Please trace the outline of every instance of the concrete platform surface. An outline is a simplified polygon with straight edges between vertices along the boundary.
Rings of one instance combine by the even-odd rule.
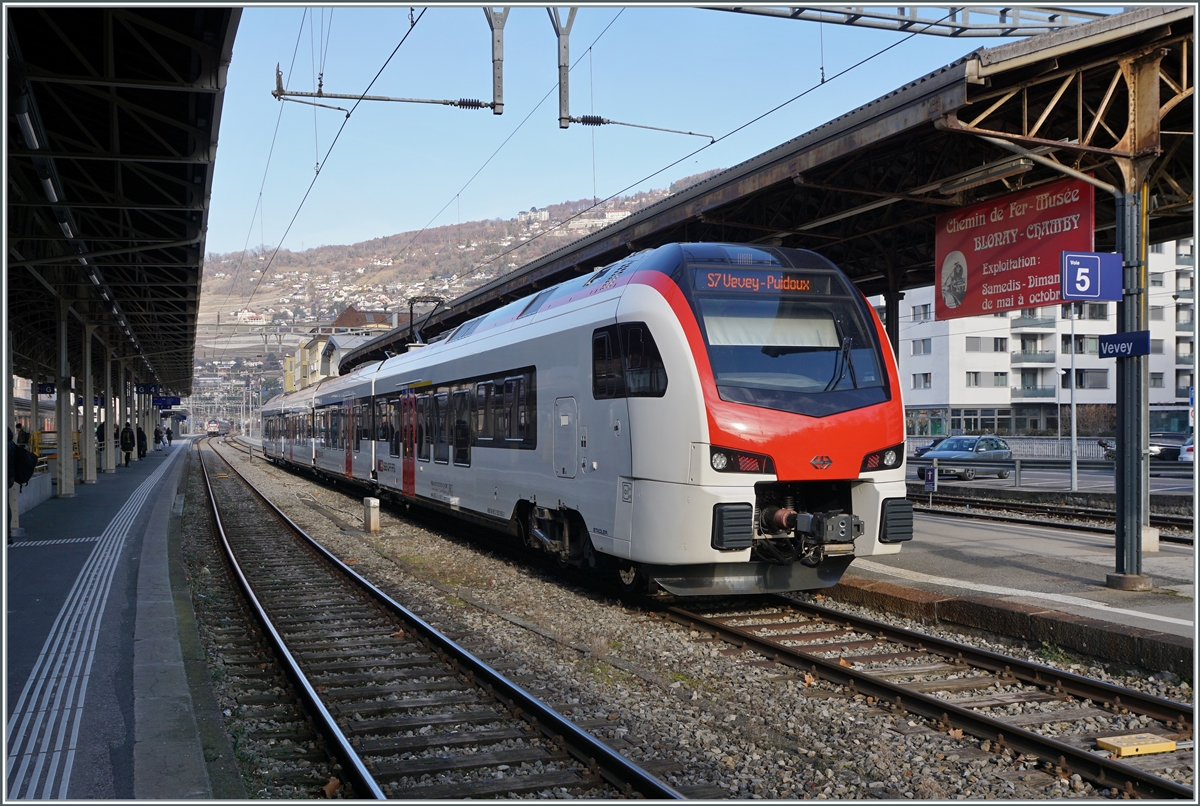
[[[149,451],[145,460],[100,476],[96,484],[76,485],[74,498],[52,498],[21,516],[25,536],[10,543],[5,553],[6,643],[5,647],[7,755],[6,799],[206,799],[212,796],[182,658],[168,566],[168,537],[175,499],[190,442],[179,439],[169,450]]]
[[[1162,542],[1157,552],[1143,553],[1143,570],[1155,584],[1149,591],[1121,591],[1106,587],[1106,575],[1115,570],[1115,547],[1113,537],[1044,524],[1015,525],[920,513],[915,518],[914,539],[896,555],[855,559],[843,584],[829,592],[835,597],[1006,634],[1036,643],[1044,642],[1119,661],[1191,675],[1196,606],[1194,597],[1195,555],[1193,547]],[[1169,662],[1157,658],[1163,652],[1171,656]]]

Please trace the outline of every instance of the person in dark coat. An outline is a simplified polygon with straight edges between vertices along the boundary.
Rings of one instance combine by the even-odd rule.
[[[129,423],[127,422],[120,434],[120,447],[124,454],[124,463],[127,468],[131,459],[131,455],[136,445],[135,437],[133,432]]]
[[[140,425],[136,428],[137,447],[139,459],[145,459],[147,452],[147,438],[145,433]]]
[[[154,432],[154,440],[155,450],[157,451],[162,449],[163,437],[163,433],[161,427],[155,427]]]
[[[166,434],[167,444],[169,448],[173,441],[173,430],[169,425],[166,430]]]

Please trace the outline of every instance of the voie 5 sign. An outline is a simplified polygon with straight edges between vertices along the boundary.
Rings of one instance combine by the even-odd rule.
[[[935,308],[937,319],[956,318],[1059,303],[1062,251],[1091,251],[1094,231],[1094,187],[1080,180],[1066,179],[939,215],[936,221],[935,268],[936,285]]]

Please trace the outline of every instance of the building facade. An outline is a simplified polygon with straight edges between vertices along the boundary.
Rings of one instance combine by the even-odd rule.
[[[934,286],[907,291],[902,302],[898,358],[909,436],[986,433],[1007,434],[1053,434],[1068,430],[1072,380],[1080,433],[1105,433],[1115,421],[1116,379],[1115,359],[1099,357],[1099,336],[1116,333],[1116,302],[1073,303],[942,321],[934,319]],[[1151,352],[1148,375],[1151,432],[1189,432],[1189,390],[1194,384],[1194,240],[1152,245],[1149,257],[1149,291]],[[882,298],[870,300],[883,317]]]

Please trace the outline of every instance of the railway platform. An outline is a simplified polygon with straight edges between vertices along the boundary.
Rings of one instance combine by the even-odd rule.
[[[872,606],[922,619],[1004,634],[1025,641],[1191,676],[1195,622],[1195,547],[1165,542],[1143,554],[1143,569],[1151,578],[1154,588],[1144,591],[1120,591],[1106,587],[1105,576],[1115,568],[1115,544],[1112,535],[1073,530],[1068,526],[1045,522],[1023,525],[990,522],[949,515],[917,514],[914,524],[914,539],[897,555],[856,559],[843,582],[828,593],[836,599]]]
[[[76,485],[74,498],[52,498],[21,516],[25,536],[15,539],[6,550],[6,799],[207,799],[215,796],[202,748],[186,666],[188,618],[186,583],[176,556],[182,507],[185,458],[192,441],[178,438],[172,447],[147,453],[147,458],[99,477],[96,484]]]

